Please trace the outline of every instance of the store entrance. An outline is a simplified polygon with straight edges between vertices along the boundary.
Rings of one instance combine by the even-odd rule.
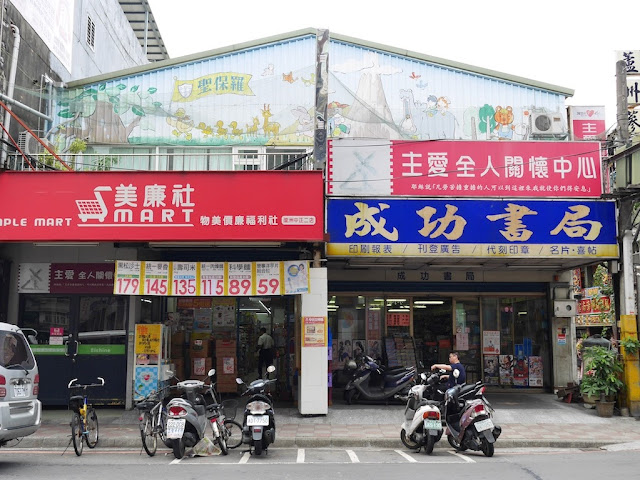
[[[425,369],[436,363],[449,363],[448,358],[449,353],[452,349],[452,302],[451,298],[416,298],[413,303],[414,327],[414,334],[418,359],[423,363]]]
[[[294,296],[263,296],[259,297],[174,297],[166,298],[166,324],[171,327],[171,360],[178,378],[200,379],[204,377],[210,368],[215,368],[218,392],[223,393],[237,393],[236,376],[248,383],[258,378],[258,367],[259,355],[257,349],[261,327],[273,338],[273,363],[276,368],[274,375],[278,380],[277,387],[274,393],[279,400],[292,399],[293,373],[295,366]]]
[[[93,383],[97,377],[105,378],[105,386],[91,393],[93,404],[121,405],[125,403],[126,372],[126,334],[128,298],[109,295],[100,296],[70,295],[29,294],[21,296],[19,327],[35,329],[37,335],[30,339],[35,356],[38,363],[40,382],[39,398],[44,405],[67,405],[69,396],[68,383],[72,378],[78,378],[80,383]]]

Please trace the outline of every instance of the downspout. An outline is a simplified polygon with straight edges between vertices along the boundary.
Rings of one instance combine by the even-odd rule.
[[[18,54],[20,46],[20,33],[18,27],[11,23],[11,29],[13,33],[14,39],[12,59],[9,76],[8,86],[6,94],[7,97],[13,100],[13,98],[18,59]],[[6,143],[8,138],[7,132],[9,131],[11,116],[9,112],[7,111],[4,118],[4,129],[2,137],[3,142],[2,145],[2,152],[0,158],[0,168],[4,168],[6,164],[7,151],[7,147]],[[9,109],[11,108],[10,104],[6,107]]]

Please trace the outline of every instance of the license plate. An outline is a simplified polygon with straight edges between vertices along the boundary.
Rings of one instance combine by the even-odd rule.
[[[431,420],[425,419],[424,422],[424,429],[427,430],[442,430],[442,424],[440,420]]]
[[[27,397],[29,394],[28,387],[29,389],[28,385],[14,385],[14,397]]]
[[[475,422],[475,427],[478,432],[481,432],[485,430],[493,429],[494,427],[493,423],[491,419],[487,419]]]
[[[249,415],[247,418],[247,425],[250,426],[268,426],[269,424],[269,417],[266,415]]]
[[[167,423],[166,432],[166,438],[171,439],[181,438],[183,434],[185,426],[186,420],[184,419],[168,419]]]

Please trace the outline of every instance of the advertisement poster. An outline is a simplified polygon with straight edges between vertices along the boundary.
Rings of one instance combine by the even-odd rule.
[[[339,315],[340,315],[338,324],[339,336],[341,337],[350,338],[357,326],[357,310],[350,308],[339,308]]]
[[[500,354],[500,331],[495,331],[485,330],[483,333],[483,354],[488,355],[493,355]]]
[[[137,295],[141,294],[141,268],[142,262],[138,261],[129,261],[117,260],[115,266],[115,274],[114,289],[113,293],[116,295]]]
[[[212,308],[199,308],[194,310],[194,314],[193,331],[200,333],[211,333],[212,329]]]
[[[363,339],[361,340],[353,340],[353,357],[356,358],[360,356],[365,355],[366,353],[367,348],[365,347],[366,343],[367,342]]]
[[[367,355],[373,358],[374,359],[382,358],[381,341],[379,340],[368,340],[368,350]]]
[[[367,312],[367,340],[380,340],[381,338],[380,334],[381,328],[381,311],[377,310],[369,309]]]
[[[499,366],[499,355],[484,355],[484,383],[487,385],[499,385],[500,381]]]
[[[229,299],[216,299],[213,309],[213,327],[234,327],[236,314],[235,303],[235,299],[231,298]]]
[[[343,363],[353,358],[353,354],[352,341],[350,338],[341,338],[338,343],[338,361]]]
[[[462,351],[470,350],[469,349],[469,334],[465,332],[460,332],[456,333],[456,349]]]
[[[522,356],[516,359],[513,371],[513,386],[521,386],[525,387],[528,386],[529,371],[528,362],[528,357]]]
[[[326,317],[303,317],[303,326],[304,330],[303,341],[303,347],[327,347],[326,336]]]
[[[149,355],[159,355],[161,352],[161,334],[162,324],[138,324],[136,327],[136,338],[135,351],[136,355],[140,355],[144,354]]]
[[[500,363],[499,367],[500,381],[500,385],[513,385],[513,379],[514,375],[513,366],[513,356],[509,355],[499,355],[499,359]]]
[[[309,286],[309,278],[308,274],[309,268],[309,262],[305,261],[284,261],[284,280],[285,294],[298,294],[307,293],[310,291]]]
[[[529,387],[543,387],[543,368],[542,357],[538,356],[529,356]]]
[[[234,374],[235,372],[235,357],[223,357],[223,374]]]
[[[144,266],[143,270],[142,295],[153,295],[164,296],[170,294],[170,285],[169,281],[170,267],[170,262],[146,261],[148,262],[143,262]]]

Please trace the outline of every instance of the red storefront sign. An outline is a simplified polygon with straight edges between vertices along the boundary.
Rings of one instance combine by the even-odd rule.
[[[0,201],[5,206],[0,217],[0,241],[167,241],[174,242],[197,241],[321,241],[323,237],[323,180],[321,171],[257,171],[251,172],[0,172]]]
[[[113,292],[115,264],[111,263],[82,263],[78,264],[56,263],[52,263],[50,270],[50,293],[64,294],[69,293],[102,294],[110,294]]]
[[[489,196],[519,198],[534,197],[580,197],[599,198],[602,192],[600,144],[596,142],[470,141],[396,141],[363,143],[335,140],[329,143],[327,194],[345,196],[378,195],[477,197]]]

